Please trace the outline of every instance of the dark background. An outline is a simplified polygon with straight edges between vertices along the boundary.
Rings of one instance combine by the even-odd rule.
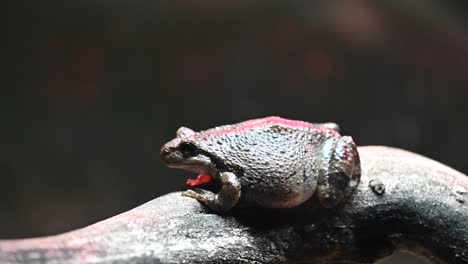
[[[42,0],[38,1],[18,1],[3,9],[7,30],[3,35],[4,65],[0,102],[0,238],[19,238],[55,234],[84,226],[120,213],[166,193],[182,188],[188,173],[167,169],[159,161],[159,147],[175,136],[176,129],[183,125],[198,130],[258,117],[273,115],[315,122],[333,121],[339,123],[344,133],[352,136],[359,145],[387,145],[419,152],[468,174],[468,103],[468,45],[466,1],[413,1],[393,0],[303,1],[157,0],[109,1],[99,0],[77,1]]]

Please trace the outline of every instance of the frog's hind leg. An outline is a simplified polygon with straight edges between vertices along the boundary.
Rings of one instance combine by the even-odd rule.
[[[210,191],[197,188],[190,189],[182,193],[182,195],[193,198],[203,203],[211,209],[217,213],[221,213],[225,212],[229,210],[236,205],[240,197],[241,187],[240,183],[238,179],[235,174],[228,172],[221,172],[220,175],[220,179],[222,184],[222,188],[218,193],[214,193]]]
[[[344,136],[339,138],[332,138],[325,142],[323,150],[325,159],[323,163],[324,167],[321,171],[318,178],[318,184],[317,188],[319,201],[325,208],[333,208],[350,196],[359,183],[360,175],[360,161],[356,146],[351,137],[347,136]]]

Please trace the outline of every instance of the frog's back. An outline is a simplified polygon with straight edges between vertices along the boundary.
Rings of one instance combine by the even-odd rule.
[[[219,126],[208,130],[202,131],[204,135],[216,136],[248,133],[258,128],[262,128],[275,127],[279,129],[290,130],[302,130],[311,132],[322,133],[330,133],[334,135],[338,134],[337,130],[330,129],[316,124],[303,121],[286,119],[276,116],[271,116],[269,117],[254,119],[242,122],[236,124]]]

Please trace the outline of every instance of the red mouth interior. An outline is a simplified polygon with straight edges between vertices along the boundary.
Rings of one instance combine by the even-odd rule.
[[[198,186],[203,184],[208,183],[212,181],[212,177],[210,175],[204,174],[199,174],[196,179],[187,179],[186,184],[186,185],[191,187]]]

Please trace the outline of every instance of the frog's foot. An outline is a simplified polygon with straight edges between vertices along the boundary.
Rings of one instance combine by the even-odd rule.
[[[241,186],[239,181],[235,174],[228,172],[221,172],[219,178],[221,180],[222,186],[221,190],[217,194],[210,191],[197,188],[190,189],[182,193],[182,195],[193,198],[203,203],[211,209],[217,213],[221,213],[225,212],[229,210],[236,205],[240,197],[241,191]]]
[[[195,199],[203,203],[207,203],[208,201],[214,199],[211,197],[216,195],[212,192],[197,188],[192,188],[194,189],[190,189],[183,192],[182,193],[183,196],[190,197]]]

